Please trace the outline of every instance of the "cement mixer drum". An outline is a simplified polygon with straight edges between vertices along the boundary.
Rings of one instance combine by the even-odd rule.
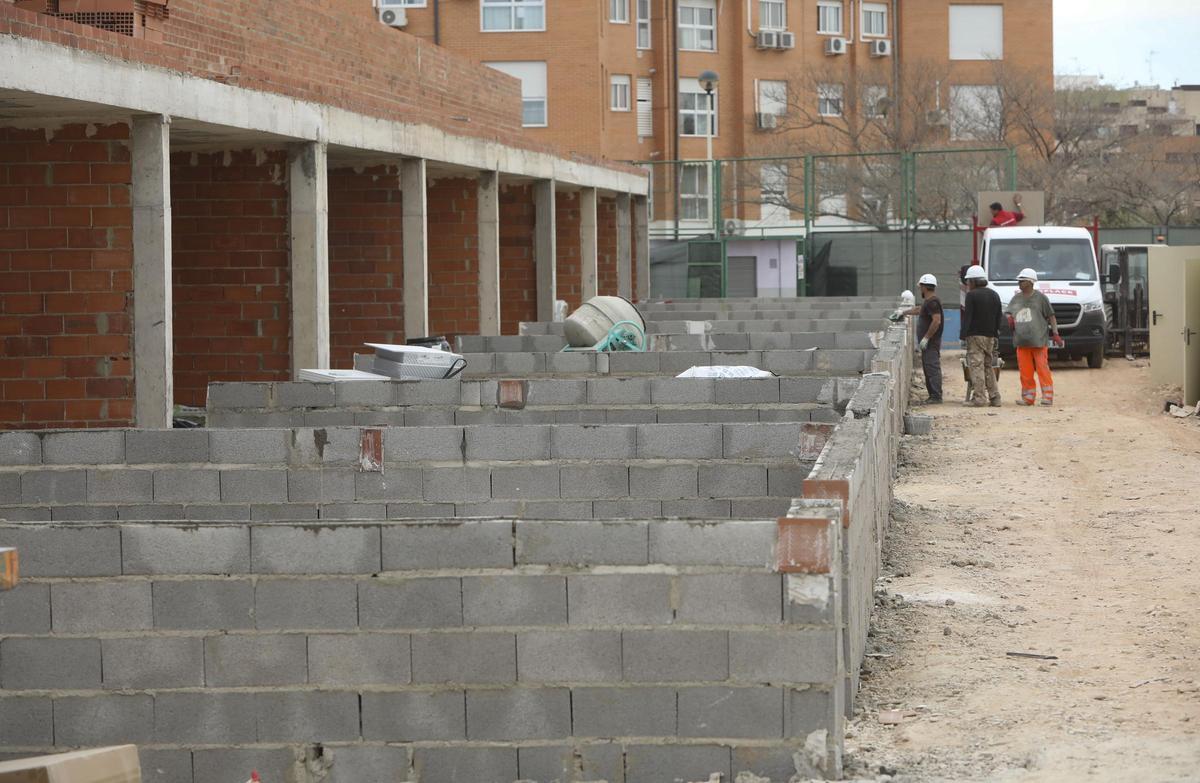
[[[645,320],[635,306],[627,299],[617,296],[597,296],[590,299],[565,319],[564,334],[570,347],[587,348],[596,345],[606,338],[613,327],[624,320],[639,326],[644,334],[645,328]]]

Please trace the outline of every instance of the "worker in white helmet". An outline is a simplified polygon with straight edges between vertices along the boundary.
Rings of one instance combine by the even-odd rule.
[[[1042,405],[1053,406],[1054,396],[1053,381],[1048,361],[1048,344],[1052,343],[1061,348],[1064,342],[1058,331],[1058,326],[1051,304],[1045,295],[1034,289],[1039,275],[1032,268],[1024,268],[1017,277],[1020,290],[1014,295],[1007,308],[1008,324],[1012,334],[1017,356],[1021,387],[1021,404],[1034,406],[1036,398],[1035,372],[1042,391]]]
[[[922,298],[922,304],[901,312],[902,316],[918,315],[917,334],[919,338],[922,355],[922,365],[928,396],[924,404],[939,404],[943,402],[940,350],[943,330],[943,312],[941,303],[936,293],[937,281],[933,274],[924,274],[918,281],[919,292]]]
[[[980,265],[971,265],[963,277],[968,287],[961,315],[960,338],[966,348],[970,383],[969,396],[964,404],[971,407],[1000,406],[1001,400],[993,368],[997,352],[999,331],[1002,319],[1003,305],[997,292],[988,286],[987,274]]]

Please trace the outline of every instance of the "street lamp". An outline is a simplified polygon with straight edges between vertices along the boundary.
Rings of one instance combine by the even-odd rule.
[[[708,163],[708,180],[707,185],[711,192],[715,178],[713,155],[713,130],[716,120],[716,116],[713,93],[719,79],[718,73],[711,70],[705,70],[698,76],[698,82],[707,95],[706,139],[706,159]]]

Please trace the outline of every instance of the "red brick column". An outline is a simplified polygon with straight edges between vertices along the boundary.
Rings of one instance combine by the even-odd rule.
[[[500,196],[500,249],[501,333],[506,334],[517,334],[519,321],[536,321],[537,310],[536,293],[536,274],[533,248],[535,216],[532,187],[528,185],[502,185]]]
[[[598,281],[597,288],[598,294],[614,296],[618,294],[617,269],[617,242],[616,199],[612,197],[599,197],[598,202],[597,227],[598,241]]]
[[[430,273],[429,306],[430,330],[432,335],[445,335],[453,345],[453,336],[460,334],[478,334],[479,312],[478,289],[479,268],[478,259],[478,181],[472,177],[429,180],[427,197],[428,213],[428,258]]]
[[[556,193],[556,233],[557,263],[556,298],[567,302],[569,314],[582,304],[581,217],[579,192],[560,192]]]

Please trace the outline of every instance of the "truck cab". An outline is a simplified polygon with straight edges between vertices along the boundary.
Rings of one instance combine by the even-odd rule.
[[[1086,359],[1090,368],[1102,367],[1107,344],[1107,319],[1093,236],[1086,228],[1064,227],[1021,227],[987,228],[983,233],[981,264],[987,272],[989,283],[997,291],[1005,308],[1018,291],[1017,275],[1023,268],[1033,268],[1039,275],[1035,287],[1050,300],[1065,346],[1062,350],[1051,346],[1051,354],[1059,358]],[[1011,335],[1004,324],[1000,336],[1001,355],[1010,356],[1015,353]]]

